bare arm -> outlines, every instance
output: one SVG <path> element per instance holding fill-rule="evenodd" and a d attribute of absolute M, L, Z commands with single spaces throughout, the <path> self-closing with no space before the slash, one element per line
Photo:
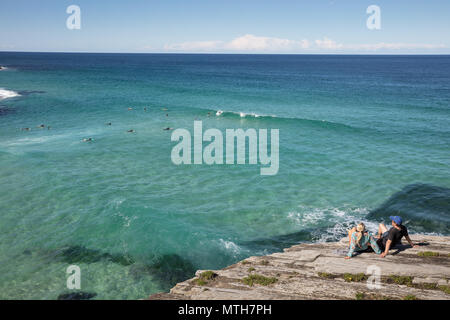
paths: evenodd
<path fill-rule="evenodd" d="M 410 238 L 409 235 L 406 235 L 405 238 L 411 246 L 412 247 L 414 248 L 418 246 L 416 245 L 414 245 L 414 244 Z"/>

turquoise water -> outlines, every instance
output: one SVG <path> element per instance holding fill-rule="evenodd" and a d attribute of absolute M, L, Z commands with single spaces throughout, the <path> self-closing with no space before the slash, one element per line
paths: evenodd
<path fill-rule="evenodd" d="M 413 232 L 450 234 L 450 56 L 328 56 L 252 55 L 163 55 L 0 53 L 0 65 L 8 67 L 0 74 L 0 299 L 56 299 L 60 294 L 71 292 L 66 287 L 66 268 L 73 263 L 81 267 L 81 291 L 96 294 L 95 299 L 136 299 L 167 290 L 177 282 L 192 276 L 196 269 L 218 269 L 252 255 L 267 254 L 302 241 L 326 241 L 338 239 L 352 223 L 362 220 L 372 229 L 392 212 L 401 213 Z M 193 129 L 194 119 L 202 120 L 204 129 L 263 128 L 280 130 L 280 169 L 276 176 L 260 176 L 259 165 L 174 165 L 169 156 L 174 145 L 165 127 Z M 92 142 L 82 142 L 82 138 L 93 138 Z M 12 91 L 19 95 L 6 98 Z"/>

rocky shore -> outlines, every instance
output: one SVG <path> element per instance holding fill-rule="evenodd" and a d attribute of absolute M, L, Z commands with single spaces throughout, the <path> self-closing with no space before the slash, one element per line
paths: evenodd
<path fill-rule="evenodd" d="M 299 244 L 286 249 L 282 252 L 264 256 L 251 257 L 221 270 L 200 270 L 196 272 L 196 277 L 177 284 L 169 293 L 160 293 L 149 296 L 150 300 L 179 299 L 193 300 L 200 299 L 210 300 L 215 299 L 231 300 L 238 299 L 346 299 L 367 300 L 394 299 L 408 300 L 429 299 L 450 300 L 450 237 L 411 235 L 412 240 L 421 245 L 417 248 L 412 248 L 408 245 L 401 245 L 391 250 L 389 255 L 383 258 L 373 253 L 363 253 L 349 260 L 344 259 L 348 241 L 347 237 L 338 242 Z M 368 282 L 374 286 L 377 269 L 380 288 L 368 286 Z"/>

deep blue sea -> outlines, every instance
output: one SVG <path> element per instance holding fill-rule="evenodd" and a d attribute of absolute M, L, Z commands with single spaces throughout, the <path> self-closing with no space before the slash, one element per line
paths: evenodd
<path fill-rule="evenodd" d="M 388 222 L 389 215 L 397 214 L 403 217 L 411 233 L 450 234 L 450 56 L 240 55 L 2 53 L 0 60 L 0 102 L 0 299 L 55 299 L 61 294 L 68 293 L 66 267 L 77 264 L 81 270 L 81 291 L 95 294 L 94 299 L 139 299 L 160 291 L 167 291 L 177 282 L 192 277 L 196 269 L 218 269 L 250 256 L 271 253 L 300 242 L 339 240 L 354 223 L 362 221 L 374 232 L 379 221 Z M 172 132 L 163 128 L 185 128 L 192 131 L 194 120 L 202 120 L 204 129 L 280 129 L 279 171 L 275 176 L 261 176 L 259 165 L 174 165 L 171 160 Z"/>

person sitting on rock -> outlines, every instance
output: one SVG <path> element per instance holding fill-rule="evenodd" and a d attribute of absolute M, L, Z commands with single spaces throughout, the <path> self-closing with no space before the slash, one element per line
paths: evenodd
<path fill-rule="evenodd" d="M 374 237 L 365 229 L 365 225 L 363 223 L 359 223 L 357 226 L 349 230 L 349 239 L 350 245 L 348 253 L 345 259 L 349 259 L 352 258 L 354 252 L 361 252 L 367 250 L 370 246 L 376 254 L 381 254 L 381 250 L 380 250 Z"/>
<path fill-rule="evenodd" d="M 378 237 L 377 243 L 384 251 L 380 256 L 384 258 L 388 253 L 390 248 L 394 247 L 398 244 L 402 244 L 400 243 L 403 236 L 414 249 L 418 245 L 414 245 L 408 234 L 406 226 L 402 225 L 402 218 L 398 216 L 390 216 L 392 223 L 392 228 L 388 230 L 386 226 L 382 223 L 379 224 L 378 234 L 377 239 Z"/>

